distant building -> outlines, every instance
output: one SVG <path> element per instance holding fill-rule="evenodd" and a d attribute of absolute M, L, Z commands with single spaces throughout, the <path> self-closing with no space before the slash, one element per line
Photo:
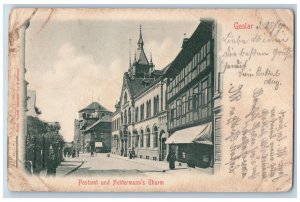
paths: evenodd
<path fill-rule="evenodd" d="M 166 98 L 164 93 L 166 88 L 166 82 L 164 81 L 162 76 L 166 69 L 160 70 L 155 70 L 154 67 L 151 56 L 149 61 L 144 51 L 144 44 L 141 27 L 140 29 L 140 36 L 137 45 L 136 53 L 132 65 L 130 61 L 128 72 L 124 72 L 123 83 L 120 98 L 115 107 L 116 109 L 112 116 L 112 153 L 124 156 L 128 156 L 129 152 L 134 150 L 137 157 L 140 158 L 155 160 L 161 160 L 165 159 L 167 152 L 167 148 L 165 143 L 167 136 L 167 113 L 165 103 Z"/>
<path fill-rule="evenodd" d="M 75 119 L 74 122 L 74 142 L 80 150 L 80 151 L 84 152 L 85 151 L 89 151 L 90 145 L 91 147 L 90 142 L 92 139 L 89 132 L 96 129 L 97 128 L 96 134 L 97 133 L 99 133 L 97 131 L 102 131 L 102 129 L 100 130 L 99 127 L 104 127 L 103 130 L 106 131 L 106 126 L 102 123 L 106 122 L 105 123 L 109 122 L 107 117 L 111 117 L 112 113 L 107 109 L 101 105 L 97 102 L 93 102 L 86 107 L 80 110 L 79 111 L 79 120 Z M 98 123 L 102 118 L 104 122 Z M 111 127 L 110 129 L 110 137 L 111 135 Z M 98 122 L 95 126 L 94 124 L 97 122 Z M 93 126 L 93 128 L 89 127 Z"/>
<path fill-rule="evenodd" d="M 168 131 L 170 135 L 167 141 L 176 152 L 178 161 L 185 162 L 191 165 L 205 168 L 219 166 L 221 159 L 220 151 L 221 127 L 221 120 L 222 108 L 220 104 L 220 100 L 222 95 L 222 75 L 219 70 L 219 65 L 217 65 L 216 52 L 217 45 L 216 32 L 216 23 L 211 20 L 202 20 L 198 27 L 189 39 L 185 38 L 182 45 L 182 49 L 165 73 L 167 80 L 167 89 L 166 93 L 167 97 L 168 119 Z"/>
<path fill-rule="evenodd" d="M 92 150 L 98 152 L 111 152 L 111 117 L 110 115 L 106 115 L 94 123 L 90 126 L 83 130 L 82 128 L 82 133 L 84 137 L 84 142 L 86 151 L 90 152 Z"/>
<path fill-rule="evenodd" d="M 76 144 L 80 149 L 81 151 L 81 136 L 80 127 L 80 123 L 78 119 L 75 119 L 74 122 L 74 144 Z"/>

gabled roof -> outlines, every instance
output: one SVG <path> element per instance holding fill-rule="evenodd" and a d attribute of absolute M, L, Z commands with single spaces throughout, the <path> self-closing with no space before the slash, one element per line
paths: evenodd
<path fill-rule="evenodd" d="M 88 105 L 88 106 L 84 108 L 79 111 L 80 112 L 87 110 L 96 109 L 100 109 L 100 111 L 108 111 L 109 113 L 109 110 L 104 107 L 97 102 L 92 102 L 92 103 Z"/>
<path fill-rule="evenodd" d="M 97 121 L 87 128 L 85 128 L 87 129 L 83 131 L 86 132 L 92 129 L 100 123 L 103 122 L 111 122 L 112 120 L 111 116 L 107 115 L 103 117 Z"/>
<path fill-rule="evenodd" d="M 154 78 L 140 78 L 136 77 L 133 79 L 129 78 L 129 76 L 127 76 L 126 80 L 128 88 L 130 92 L 130 93 L 133 97 L 144 89 L 151 83 L 154 81 Z"/>

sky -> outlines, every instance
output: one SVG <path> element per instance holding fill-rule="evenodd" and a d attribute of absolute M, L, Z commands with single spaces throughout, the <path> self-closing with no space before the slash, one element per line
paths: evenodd
<path fill-rule="evenodd" d="M 109 110 L 114 111 L 114 106 L 119 98 L 122 85 L 123 74 L 128 70 L 130 53 L 133 60 L 139 36 L 139 27 L 141 23 L 145 52 L 149 60 L 151 52 L 155 69 L 162 69 L 172 61 L 180 51 L 184 33 L 188 38 L 200 23 L 199 19 L 194 18 L 185 13 L 173 15 L 164 15 L 153 12 L 121 12 L 117 11 L 103 12 L 97 10 L 80 12 L 76 10 L 54 10 L 38 10 L 31 20 L 29 28 L 26 30 L 25 61 L 27 71 L 25 79 L 29 82 L 28 89 L 36 91 L 36 105 L 42 112 L 40 119 L 47 121 L 59 121 L 62 127 L 61 131 L 66 141 L 72 141 L 74 137 L 74 119 L 78 118 L 78 111 L 88 105 L 93 101 L 97 101 Z M 128 44 L 131 38 L 131 45 Z"/>

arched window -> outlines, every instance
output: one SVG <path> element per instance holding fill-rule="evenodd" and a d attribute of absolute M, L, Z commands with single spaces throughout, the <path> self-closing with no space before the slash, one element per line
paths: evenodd
<path fill-rule="evenodd" d="M 138 136 L 137 131 L 134 132 L 135 138 L 135 147 L 138 147 L 139 141 L 139 134 Z"/>
<path fill-rule="evenodd" d="M 140 137 L 140 147 L 144 147 L 144 136 L 143 131 L 141 128 Z"/>
<path fill-rule="evenodd" d="M 123 112 L 121 112 L 121 124 L 123 124 L 123 119 L 124 121 L 123 116 Z"/>
<path fill-rule="evenodd" d="M 124 115 L 124 124 L 127 124 L 127 110 L 125 110 Z"/>
<path fill-rule="evenodd" d="M 154 112 L 154 115 L 157 115 L 159 111 L 159 96 L 157 96 L 159 95 L 155 96 L 153 100 L 154 100 L 154 105 L 153 103 L 154 110 L 153 108 Z"/>
<path fill-rule="evenodd" d="M 146 147 L 150 147 L 150 130 L 151 129 L 147 128 L 146 133 Z"/>
<path fill-rule="evenodd" d="M 140 121 L 138 120 L 139 112 L 139 107 L 136 107 L 135 112 L 135 122 L 136 122 Z"/>
<path fill-rule="evenodd" d="M 157 95 L 157 100 L 156 98 L 157 104 L 156 102 L 157 114 L 159 111 L 159 95 Z"/>
<path fill-rule="evenodd" d="M 157 126 L 154 126 L 153 133 L 153 146 L 155 149 L 158 145 L 158 130 Z"/>
<path fill-rule="evenodd" d="M 132 133 L 128 132 L 128 148 L 132 147 L 131 146 L 131 134 Z"/>
<path fill-rule="evenodd" d="M 131 122 L 131 108 L 129 108 L 128 111 L 128 124 L 132 123 Z"/>
<path fill-rule="evenodd" d="M 119 137 L 117 135 L 116 140 L 116 147 L 118 150 L 119 146 Z"/>

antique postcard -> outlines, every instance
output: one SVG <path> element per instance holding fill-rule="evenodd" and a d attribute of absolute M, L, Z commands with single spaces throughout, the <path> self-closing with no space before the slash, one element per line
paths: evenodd
<path fill-rule="evenodd" d="M 8 113 L 8 186 L 10 191 L 35 192 L 287 192 L 293 188 L 294 84 L 294 12 L 288 9 L 165 9 L 93 8 L 17 8 L 11 10 L 9 22 Z"/>

